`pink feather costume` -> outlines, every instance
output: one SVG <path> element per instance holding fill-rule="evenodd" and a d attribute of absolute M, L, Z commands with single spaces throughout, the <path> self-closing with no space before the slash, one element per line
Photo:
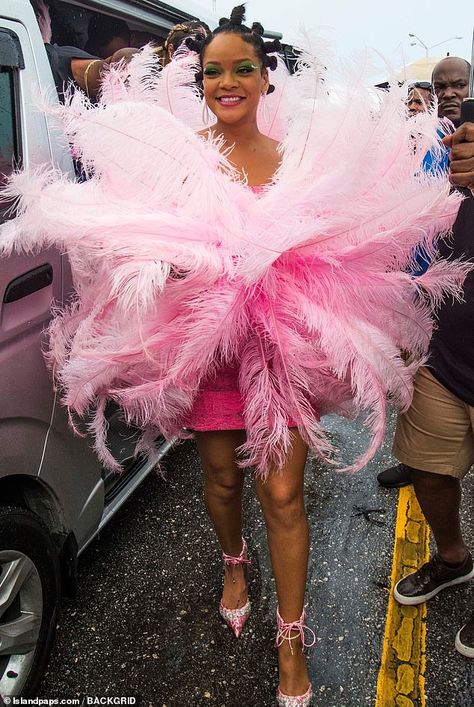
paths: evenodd
<path fill-rule="evenodd" d="M 281 138 L 282 163 L 271 184 L 255 195 L 236 175 L 217 142 L 195 135 L 202 124 L 202 105 L 192 84 L 196 66 L 189 56 L 160 71 L 151 52 L 143 51 L 124 69 L 111 68 L 99 104 L 93 107 L 79 91 L 70 96 L 66 106 L 51 109 L 61 117 L 66 135 L 92 177 L 84 184 L 73 183 L 52 167 L 13 176 L 6 196 L 18 199 L 18 217 L 0 228 L 0 246 L 4 254 L 56 245 L 69 254 L 78 294 L 67 309 L 57 313 L 50 327 L 49 361 L 68 408 L 79 416 L 94 410 L 92 426 L 100 459 L 111 468 L 117 466 L 105 444 L 104 408 L 108 398 L 117 401 L 129 421 L 145 429 L 139 448 L 145 449 L 158 431 L 168 437 L 182 434 L 202 385 L 217 372 L 238 366 L 238 383 L 248 441 L 242 446 L 243 466 L 255 465 L 261 475 L 281 466 L 290 446 L 289 421 L 294 422 L 313 451 L 330 462 L 335 451 L 319 425 L 319 413 L 332 411 L 351 416 L 364 411 L 373 438 L 368 449 L 349 469 L 359 469 L 372 457 L 383 439 L 387 399 L 405 410 L 412 397 L 412 376 L 423 360 L 432 333 L 432 308 L 447 294 L 459 296 L 468 265 L 435 261 L 424 275 L 415 279 L 405 272 L 418 243 L 433 254 L 437 237 L 450 229 L 458 210 L 460 196 L 450 192 L 446 176 L 427 176 L 419 170 L 423 154 L 436 143 L 436 117 L 428 114 L 407 122 L 403 91 L 396 86 L 384 94 L 370 87 L 360 66 L 345 67 L 333 80 L 311 52 L 304 54 L 298 72 L 284 83 L 269 102 L 269 115 L 258 116 L 264 130 Z M 409 365 L 400 357 L 400 350 L 410 353 Z"/>

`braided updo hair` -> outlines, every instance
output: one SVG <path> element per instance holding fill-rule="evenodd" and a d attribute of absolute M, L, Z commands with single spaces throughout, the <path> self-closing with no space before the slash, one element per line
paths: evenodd
<path fill-rule="evenodd" d="M 252 46 L 262 66 L 270 70 L 275 70 L 277 66 L 277 57 L 268 55 L 277 52 L 281 50 L 281 45 L 278 40 L 268 41 L 263 41 L 264 28 L 259 22 L 253 22 L 251 29 L 243 24 L 245 17 L 245 5 L 242 4 L 233 8 L 230 18 L 221 18 L 218 27 L 204 39 L 198 37 L 185 40 L 188 47 L 199 54 L 201 65 L 206 48 L 212 41 L 216 35 L 223 33 L 237 34 L 246 42 Z M 267 94 L 271 93 L 275 90 L 274 86 L 270 84 L 267 90 Z M 195 76 L 198 81 L 202 81 L 202 71 Z"/>
<path fill-rule="evenodd" d="M 192 33 L 197 33 L 197 36 L 202 42 L 205 35 L 210 34 L 210 29 L 207 24 L 201 21 L 189 21 L 191 22 L 181 23 L 173 26 L 169 32 L 163 45 L 166 50 L 171 43 L 177 49 L 179 46 L 188 35 Z M 204 35 L 201 30 L 206 30 Z"/>

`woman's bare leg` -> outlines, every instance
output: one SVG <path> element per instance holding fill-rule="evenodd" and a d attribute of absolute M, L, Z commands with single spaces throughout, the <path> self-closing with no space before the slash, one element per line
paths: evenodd
<path fill-rule="evenodd" d="M 222 550 L 229 555 L 238 556 L 242 549 L 242 493 L 245 474 L 236 464 L 236 449 L 245 441 L 245 432 L 240 431 L 217 431 L 194 433 L 204 473 L 204 496 L 207 510 L 216 532 Z M 247 583 L 243 566 L 225 566 L 222 602 L 227 609 L 235 609 L 245 605 L 247 598 Z"/>
<path fill-rule="evenodd" d="M 280 472 L 271 472 L 266 482 L 257 477 L 256 488 L 266 521 L 268 543 L 276 586 L 280 614 L 283 620 L 288 623 L 298 620 L 303 612 L 308 563 L 309 543 L 308 523 L 305 510 L 303 487 L 307 447 L 296 429 L 292 429 L 293 447 L 284 469 Z M 306 659 L 302 651 L 300 639 L 290 641 L 284 641 L 278 650 L 280 685 L 282 692 L 288 695 L 300 695 L 305 693 L 309 683 Z"/>

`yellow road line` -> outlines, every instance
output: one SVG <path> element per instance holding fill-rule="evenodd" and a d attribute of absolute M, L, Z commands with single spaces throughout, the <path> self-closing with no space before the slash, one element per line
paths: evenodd
<path fill-rule="evenodd" d="M 402 606 L 397 603 L 390 591 L 384 637 L 382 657 L 377 684 L 376 707 L 426 707 L 425 694 L 426 604 L 415 606 Z M 419 568 L 429 558 L 429 529 L 419 507 L 412 485 L 400 489 L 396 522 L 391 581 L 391 588 L 402 577 Z"/>

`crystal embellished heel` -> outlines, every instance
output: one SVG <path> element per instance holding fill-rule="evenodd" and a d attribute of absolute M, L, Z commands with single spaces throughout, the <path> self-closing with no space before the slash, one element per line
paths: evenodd
<path fill-rule="evenodd" d="M 313 693 L 311 684 L 310 684 L 307 691 L 303 695 L 297 696 L 293 696 L 285 695 L 278 687 L 277 694 L 277 703 L 278 707 L 308 707 L 311 705 Z"/>
<path fill-rule="evenodd" d="M 316 637 L 311 628 L 304 624 L 305 618 L 305 612 L 304 608 L 299 621 L 287 623 L 283 621 L 277 608 L 277 628 L 276 647 L 280 647 L 284 641 L 288 641 L 292 655 L 293 649 L 292 641 L 299 638 L 301 642 L 302 649 L 310 647 L 314 645 L 316 641 Z M 311 703 L 313 694 L 311 683 L 304 694 L 295 696 L 283 694 L 279 686 L 276 693 L 278 707 L 309 707 Z M 309 635 L 309 643 L 305 639 L 305 630 Z"/>
<path fill-rule="evenodd" d="M 221 600 L 219 607 L 219 613 L 238 639 L 249 616 L 251 607 L 250 601 L 248 599 L 243 607 L 232 609 L 225 607 Z M 246 541 L 242 538 L 243 545 L 240 555 L 236 557 L 228 555 L 222 552 L 222 558 L 225 566 L 249 565 L 251 562 L 247 557 L 247 553 L 248 549 Z"/>

